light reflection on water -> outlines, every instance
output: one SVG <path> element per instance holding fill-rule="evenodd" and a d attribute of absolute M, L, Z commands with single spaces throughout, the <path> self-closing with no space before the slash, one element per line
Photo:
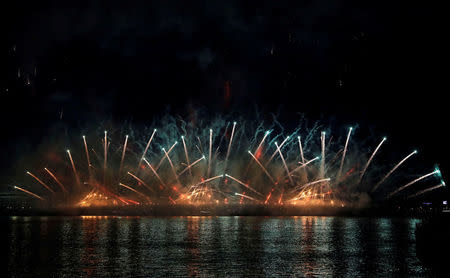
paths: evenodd
<path fill-rule="evenodd" d="M 161 276 L 275 276 L 282 275 L 312 277 L 345 277 L 377 276 L 381 277 L 424 276 L 427 272 L 416 257 L 414 233 L 416 219 L 325 217 L 174 217 L 168 218 L 134 217 L 11 217 L 2 219 L 2 257 L 7 257 L 8 271 L 11 276 L 53 276 L 138 277 Z"/>

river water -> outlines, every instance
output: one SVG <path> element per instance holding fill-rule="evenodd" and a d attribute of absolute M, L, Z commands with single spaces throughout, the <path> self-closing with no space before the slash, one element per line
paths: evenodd
<path fill-rule="evenodd" d="M 304 277 L 372 277 L 427 276 L 427 271 L 416 256 L 414 232 L 417 219 L 401 218 L 300 217 L 101 217 L 84 216 L 80 217 L 1 217 L 1 255 L 7 267 L 2 269 L 10 276 L 21 277 L 127 277 L 194 276 L 278 276 L 282 275 Z"/>

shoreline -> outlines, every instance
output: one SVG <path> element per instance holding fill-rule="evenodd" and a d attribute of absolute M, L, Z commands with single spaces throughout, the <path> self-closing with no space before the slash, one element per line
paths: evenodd
<path fill-rule="evenodd" d="M 146 206 L 106 207 L 76 207 L 66 208 L 58 207 L 38 208 L 16 209 L 1 209 L 0 216 L 265 216 L 269 217 L 274 216 L 336 216 L 359 217 L 416 217 L 420 218 L 438 214 L 443 214 L 439 209 L 430 210 L 424 210 L 420 208 L 406 208 L 383 206 L 385 207 L 336 207 L 314 206 L 310 207 L 290 206 L 278 206 L 246 205 L 238 206 L 230 205 L 226 206 L 206 205 L 150 205 Z"/>

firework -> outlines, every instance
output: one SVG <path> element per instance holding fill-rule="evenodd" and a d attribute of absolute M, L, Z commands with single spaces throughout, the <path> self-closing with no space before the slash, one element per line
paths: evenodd
<path fill-rule="evenodd" d="M 380 181 L 376 184 L 372 190 L 373 193 L 391 174 L 401 165 L 408 159 L 413 155 L 417 153 L 417 152 L 415 149 L 413 152 L 408 155 L 393 167 Z"/>
<path fill-rule="evenodd" d="M 340 165 L 339 170 L 337 176 L 338 180 L 341 177 L 343 166 L 345 158 L 347 151 L 349 141 L 351 133 L 352 133 L 353 128 L 351 127 L 350 127 L 347 135 L 345 143 L 344 148 Z"/>
<path fill-rule="evenodd" d="M 45 200 L 45 199 L 38 195 L 29 191 L 18 186 L 14 186 L 14 188 L 26 193 L 32 196 L 41 200 Z"/>
<path fill-rule="evenodd" d="M 67 193 L 68 192 L 66 188 L 64 186 L 58 179 L 49 169 L 45 168 L 44 169 L 54 180 L 62 189 L 64 191 Z"/>
<path fill-rule="evenodd" d="M 155 134 L 157 130 L 158 129 L 154 129 L 152 134 L 151 135 L 143 152 L 141 159 L 139 161 L 138 167 L 137 169 L 137 173 L 139 170 L 143 159 L 144 159 L 147 152 L 149 148 Z"/>
<path fill-rule="evenodd" d="M 385 136 L 371 154 L 358 151 L 367 148 L 350 139 L 354 131 L 350 126 L 342 140 L 330 143 L 333 133 L 318 132 L 319 126 L 298 128 L 278 144 L 277 140 L 286 132 L 283 128 L 277 131 L 279 123 L 266 127 L 259 120 L 256 125 L 219 120 L 204 123 L 207 128 L 189 123 L 183 129 L 175 124 L 158 125 L 150 134 L 138 134 L 138 130 L 132 132 L 133 136 L 105 132 L 99 136 L 103 139 L 88 147 L 86 137 L 72 150 L 82 155 L 73 157 L 71 151 L 67 150 L 69 166 L 65 172 L 58 164 L 47 164 L 44 169 L 50 182 L 55 183 L 60 187 L 51 188 L 46 182 L 30 172 L 26 173 L 45 188 L 36 188 L 38 195 L 34 196 L 30 191 L 22 191 L 41 200 L 47 199 L 42 194 L 52 193 L 51 200 L 62 203 L 68 202 L 69 198 L 78 198 L 76 204 L 84 206 L 101 205 L 208 204 L 222 204 L 227 205 L 249 203 L 271 205 L 327 205 L 351 203 L 357 199 L 359 194 L 364 193 L 379 201 L 390 199 L 406 189 L 418 182 L 434 176 L 442 179 L 439 169 L 410 181 L 403 178 L 412 175 L 400 173 L 400 166 L 412 157 L 416 151 L 410 153 L 391 168 L 387 168 L 374 159 L 386 140 Z M 443 182 L 438 186 L 432 186 L 408 196 L 416 197 L 433 190 L 443 187 Z M 393 193 L 387 194 L 379 189 L 381 185 Z M 388 173 L 378 179 L 373 173 Z M 102 158 L 94 149 L 103 149 Z M 133 200 L 133 196 L 142 199 L 142 203 Z M 265 130 L 264 135 L 259 139 L 260 130 Z M 182 144 L 177 144 L 176 138 L 181 138 Z M 213 137 L 222 134 L 219 141 Z M 108 153 L 109 146 L 116 151 Z M 145 141 L 135 139 L 144 137 Z M 398 187 L 399 182 L 406 184 Z M 49 168 L 58 170 L 53 172 Z"/>
<path fill-rule="evenodd" d="M 412 195 L 408 196 L 408 200 L 410 198 L 413 198 L 423 194 L 439 188 L 446 186 L 445 182 L 443 181 L 441 181 L 441 183 L 437 185 L 431 187 L 420 191 Z"/>
<path fill-rule="evenodd" d="M 250 149 L 248 152 L 261 168 L 267 176 L 271 181 L 273 184 L 277 184 L 276 183 L 272 177 L 267 170 L 251 152 Z"/>
<path fill-rule="evenodd" d="M 294 183 L 291 176 L 287 165 L 282 153 L 281 152 L 280 148 L 277 143 L 278 142 L 275 142 L 276 148 L 279 154 L 281 159 L 282 159 L 283 164 L 289 179 L 292 185 L 293 183 L 294 185 Z"/>
<path fill-rule="evenodd" d="M 130 136 L 126 135 L 125 140 L 123 147 L 121 159 L 119 170 L 119 174 L 118 172 L 119 176 L 122 171 L 123 167 L 123 163 L 127 147 L 128 139 L 128 137 Z"/>
<path fill-rule="evenodd" d="M 394 195 L 412 185 L 424 179 L 437 174 L 438 176 L 440 173 L 439 169 L 434 170 L 434 171 L 424 175 L 414 180 L 399 188 L 394 191 L 387 196 L 390 198 Z"/>
<path fill-rule="evenodd" d="M 372 154 L 368 160 L 360 176 L 358 184 L 359 183 L 361 183 L 364 176 L 371 162 L 379 149 L 382 145 L 387 139 L 386 137 L 383 137 L 382 141 L 381 141 Z"/>
<path fill-rule="evenodd" d="M 191 164 L 190 163 L 189 157 L 187 149 L 185 140 L 184 136 L 181 136 L 181 137 L 183 144 L 186 160 L 187 165 Z M 189 172 L 192 177 L 192 173 L 190 167 L 188 167 Z"/>
<path fill-rule="evenodd" d="M 48 190 L 53 193 L 54 193 L 56 192 L 52 189 L 45 183 L 40 179 L 31 173 L 32 172 L 27 171 L 26 173 L 32 177 L 42 185 Z"/>

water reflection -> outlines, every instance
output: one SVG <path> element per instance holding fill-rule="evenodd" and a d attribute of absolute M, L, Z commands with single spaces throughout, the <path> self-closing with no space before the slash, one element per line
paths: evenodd
<path fill-rule="evenodd" d="M 414 228 L 417 220 L 406 219 L 324 217 L 183 217 L 161 218 L 131 217 L 11 217 L 1 219 L 3 225 L 1 238 L 3 257 L 8 258 L 6 270 L 10 276 L 31 277 L 66 276 L 104 277 L 195 276 L 272 276 L 283 275 L 309 277 L 343 277 L 380 276 L 384 277 L 421 276 L 428 274 L 415 256 Z"/>

